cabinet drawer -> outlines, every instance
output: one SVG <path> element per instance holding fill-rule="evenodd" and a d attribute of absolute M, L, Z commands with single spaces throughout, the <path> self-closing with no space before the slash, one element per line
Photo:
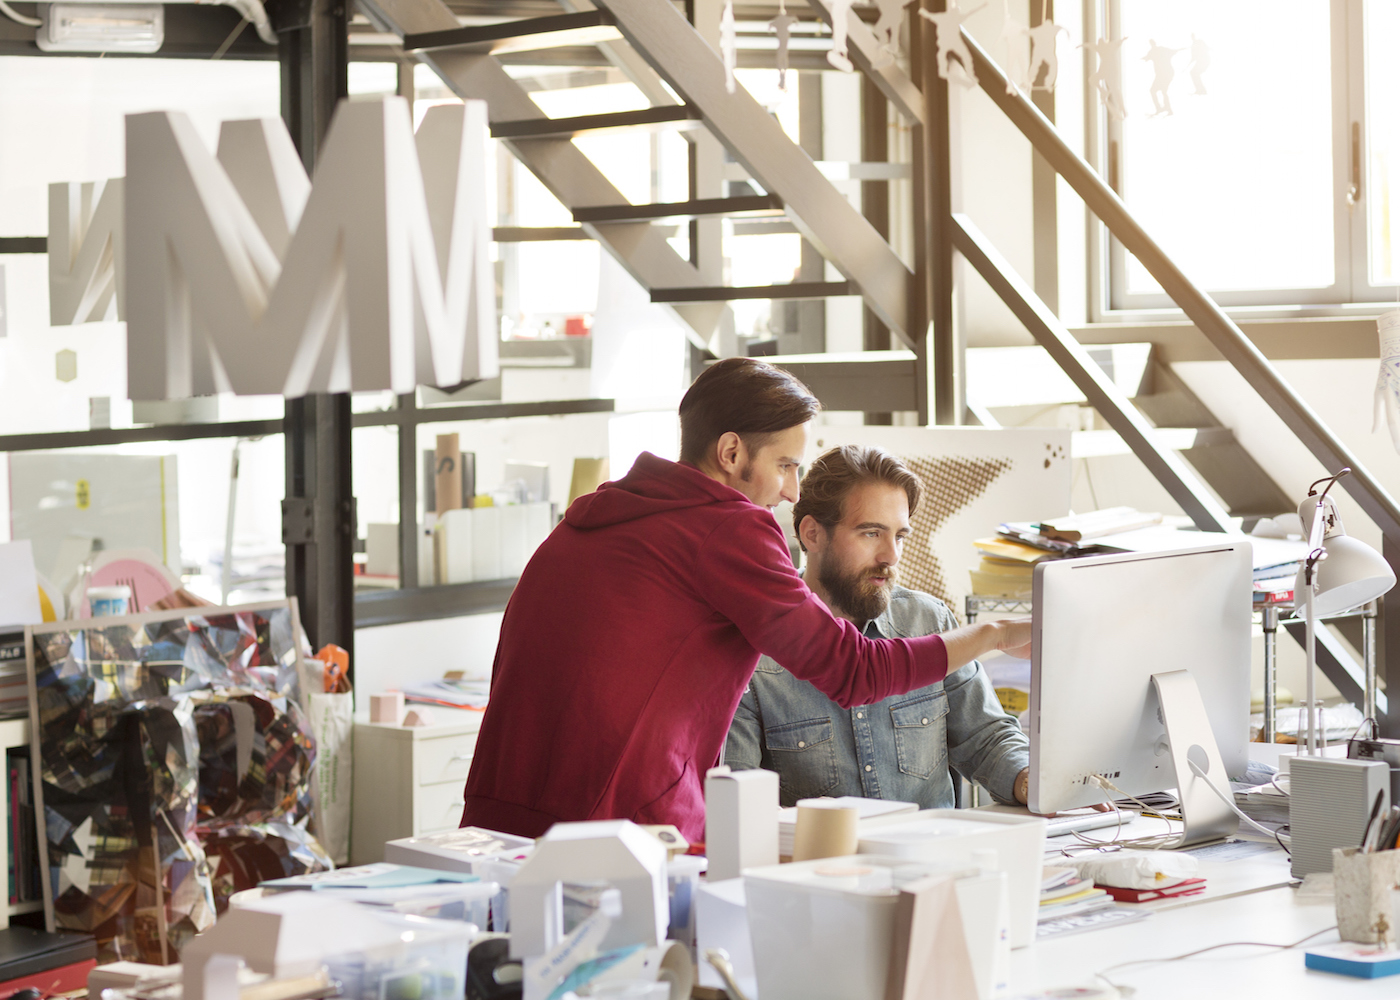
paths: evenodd
<path fill-rule="evenodd" d="M 464 783 L 459 782 L 420 787 L 416 794 L 415 836 L 457 828 L 460 822 L 464 805 Z"/>
<path fill-rule="evenodd" d="M 477 733 L 470 733 L 416 741 L 414 748 L 414 771 L 415 783 L 419 785 L 429 785 L 450 781 L 460 785 L 464 784 L 468 775 L 477 740 Z"/>

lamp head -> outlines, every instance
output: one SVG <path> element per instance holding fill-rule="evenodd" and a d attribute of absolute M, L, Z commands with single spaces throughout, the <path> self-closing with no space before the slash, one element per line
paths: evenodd
<path fill-rule="evenodd" d="M 1366 604 L 1388 592 L 1397 582 L 1395 573 L 1386 560 L 1370 546 L 1347 535 L 1334 502 L 1327 494 L 1334 482 L 1350 471 L 1345 469 L 1329 481 L 1319 498 L 1315 485 L 1298 509 L 1310 548 L 1310 554 L 1299 571 L 1295 591 L 1301 599 L 1308 584 L 1309 568 L 1311 564 L 1314 613 L 1319 616 L 1338 614 Z"/>

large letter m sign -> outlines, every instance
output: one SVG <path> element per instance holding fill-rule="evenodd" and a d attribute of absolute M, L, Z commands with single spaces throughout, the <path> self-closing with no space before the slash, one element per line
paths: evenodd
<path fill-rule="evenodd" d="M 159 112 L 127 116 L 125 182 L 108 182 L 99 198 L 90 186 L 54 185 L 50 193 L 51 293 L 56 323 L 100 319 L 117 311 L 127 319 L 129 397 L 161 399 L 220 392 L 298 396 L 311 392 L 390 389 L 402 395 L 419 384 L 448 385 L 497 375 L 494 278 L 488 254 L 490 234 L 485 205 L 486 112 L 483 102 L 430 108 L 415 138 L 405 100 L 343 101 L 332 122 L 312 184 L 280 120 L 224 122 L 215 157 L 182 113 Z"/>

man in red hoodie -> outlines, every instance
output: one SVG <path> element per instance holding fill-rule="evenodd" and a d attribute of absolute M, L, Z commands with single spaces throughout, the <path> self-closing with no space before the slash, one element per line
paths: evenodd
<path fill-rule="evenodd" d="M 798 380 L 771 365 L 745 357 L 716 362 L 695 381 L 680 404 L 681 461 L 676 464 L 644 452 L 624 478 L 578 499 L 529 562 L 507 606 L 494 665 L 491 692 L 466 789 L 462 824 L 536 837 L 558 821 L 618 818 L 675 825 L 691 841 L 704 838 L 703 775 L 720 760 L 730 721 L 761 653 L 769 655 L 844 707 L 874 702 L 940 681 L 946 673 L 995 648 L 1025 652 L 1031 637 L 1029 623 L 988 622 L 914 639 L 871 639 L 829 611 L 798 576 L 771 508 L 798 499 L 798 474 L 820 404 Z"/>

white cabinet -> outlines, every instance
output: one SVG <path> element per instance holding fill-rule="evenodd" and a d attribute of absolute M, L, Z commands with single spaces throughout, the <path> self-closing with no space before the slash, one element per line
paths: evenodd
<path fill-rule="evenodd" d="M 463 792 L 474 752 L 483 713 L 429 706 L 434 725 L 414 727 L 369 722 L 367 714 L 357 716 L 354 731 L 354 776 L 350 860 L 355 865 L 381 861 L 385 841 L 457 828 L 464 804 Z"/>

